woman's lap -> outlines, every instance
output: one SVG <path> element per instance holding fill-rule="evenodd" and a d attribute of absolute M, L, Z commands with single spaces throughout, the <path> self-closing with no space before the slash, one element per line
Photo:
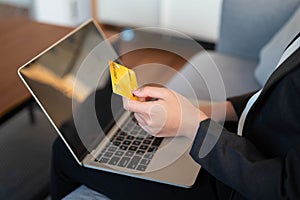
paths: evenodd
<path fill-rule="evenodd" d="M 103 194 L 112 199 L 172 199 L 190 199 L 198 197 L 202 199 L 217 199 L 216 180 L 203 169 L 201 169 L 195 184 L 192 188 L 182 188 L 178 187 L 130 177 L 92 169 L 86 168 L 79 165 L 78 164 L 62 141 L 59 137 L 53 144 L 51 178 L 51 194 L 53 199 L 60 199 L 75 189 L 82 184 Z"/>

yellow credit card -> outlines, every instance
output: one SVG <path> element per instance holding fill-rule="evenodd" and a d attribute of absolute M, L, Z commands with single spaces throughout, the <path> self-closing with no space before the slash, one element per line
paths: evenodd
<path fill-rule="evenodd" d="M 137 89 L 138 87 L 136 76 L 134 71 L 129 69 L 126 67 L 119 64 L 115 62 L 110 61 L 109 64 L 110 68 L 110 72 L 112 84 L 113 92 L 119 95 L 129 98 L 129 99 L 138 100 L 138 98 L 133 95 L 132 91 Z"/>

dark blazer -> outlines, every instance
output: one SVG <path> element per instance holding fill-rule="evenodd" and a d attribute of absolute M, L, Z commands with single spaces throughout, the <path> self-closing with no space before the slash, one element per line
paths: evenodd
<path fill-rule="evenodd" d="M 259 97 L 250 109 L 245 121 L 242 137 L 225 129 L 217 123 L 211 120 L 206 120 L 201 123 L 190 153 L 193 159 L 217 179 L 232 188 L 239 194 L 249 199 L 300 199 L 300 47 L 291 56 L 276 69 L 267 82 L 262 91 Z M 218 141 L 209 154 L 202 158 L 199 157 L 200 148 L 206 136 L 214 137 L 215 132 L 221 131 Z M 238 114 L 240 116 L 248 100 L 252 94 L 251 94 L 230 99 Z M 238 199 L 237 196 L 233 195 L 233 199 Z"/>

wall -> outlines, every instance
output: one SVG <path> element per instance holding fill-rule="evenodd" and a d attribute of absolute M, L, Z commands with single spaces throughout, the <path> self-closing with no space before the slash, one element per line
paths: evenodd
<path fill-rule="evenodd" d="M 91 18 L 91 2 L 88 0 L 33 0 L 33 16 L 36 20 L 47 23 L 51 23 L 66 26 L 76 26 L 88 19 Z"/>
<path fill-rule="evenodd" d="M 153 26 L 171 28 L 187 34 L 198 39 L 212 42 L 216 42 L 218 38 L 220 18 L 222 0 L 177 0 L 179 1 L 171 0 L 121 0 L 123 1 L 115 0 L 97 0 L 98 19 L 102 22 L 117 25 L 138 27 L 145 26 Z"/>
<path fill-rule="evenodd" d="M 153 26 L 170 28 L 187 34 L 197 39 L 212 42 L 217 42 L 218 38 L 222 0 L 138 0 L 97 0 L 97 4 L 98 18 L 101 22 L 116 25 L 138 27 Z M 33 3 L 33 15 L 36 20 L 44 22 L 70 26 L 75 26 L 81 23 L 91 17 L 91 0 L 0 0 L 1 1 L 18 2 L 18 4 L 27 4 L 32 1 Z"/>
<path fill-rule="evenodd" d="M 100 21 L 111 24 L 117 25 L 138 27 L 141 26 L 158 26 L 160 19 L 160 4 L 161 0 L 104 0 L 97 0 L 97 6 L 98 16 Z"/>
<path fill-rule="evenodd" d="M 161 12 L 161 26 L 181 31 L 193 37 L 201 39 L 207 41 L 215 42 L 218 38 L 219 34 L 219 28 L 221 9 L 222 0 L 182 0 L 178 1 L 170 0 L 163 0 Z"/>

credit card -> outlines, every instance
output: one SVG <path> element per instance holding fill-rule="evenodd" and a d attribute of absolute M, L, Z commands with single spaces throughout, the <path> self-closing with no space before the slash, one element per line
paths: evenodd
<path fill-rule="evenodd" d="M 110 72 L 112 84 L 113 92 L 117 94 L 133 100 L 138 100 L 138 98 L 133 95 L 132 91 L 137 89 L 139 87 L 138 86 L 135 73 L 133 70 L 129 69 L 126 67 L 115 62 L 110 61 L 109 64 L 110 68 Z"/>

